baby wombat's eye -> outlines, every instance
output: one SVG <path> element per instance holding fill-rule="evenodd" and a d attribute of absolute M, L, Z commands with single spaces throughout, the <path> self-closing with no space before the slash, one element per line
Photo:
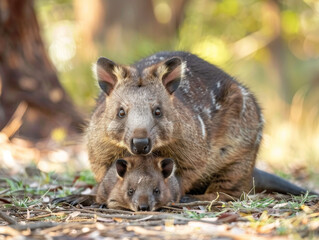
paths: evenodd
<path fill-rule="evenodd" d="M 156 187 L 153 191 L 154 195 L 159 195 L 160 194 L 160 190 L 157 188 Z"/>
<path fill-rule="evenodd" d="M 130 188 L 127 193 L 129 195 L 127 196 L 132 196 L 134 193 L 135 192 L 134 189 Z"/>
<path fill-rule="evenodd" d="M 156 107 L 158 108 L 155 108 L 154 112 L 154 116 L 157 117 L 161 117 L 162 116 L 162 112 L 160 108 L 161 107 Z"/>
<path fill-rule="evenodd" d="M 126 114 L 125 110 L 122 108 L 120 108 L 117 115 L 118 115 L 119 118 L 124 118 Z"/>

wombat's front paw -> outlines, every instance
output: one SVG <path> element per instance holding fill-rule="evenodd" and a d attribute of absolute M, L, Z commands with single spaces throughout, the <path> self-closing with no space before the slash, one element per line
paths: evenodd
<path fill-rule="evenodd" d="M 184 195 L 182 198 L 181 196 L 180 203 L 188 203 L 198 201 L 200 200 L 198 199 L 193 195 Z"/>
<path fill-rule="evenodd" d="M 75 195 L 70 195 L 65 197 L 57 198 L 56 198 L 52 200 L 52 204 L 67 203 L 73 206 L 78 205 L 76 204 L 81 204 L 84 206 L 88 206 L 92 205 L 95 201 L 94 200 L 94 196 L 88 195 L 81 195 L 73 194 Z"/>

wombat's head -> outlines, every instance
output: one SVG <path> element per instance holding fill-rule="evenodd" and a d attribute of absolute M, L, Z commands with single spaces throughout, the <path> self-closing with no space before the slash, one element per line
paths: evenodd
<path fill-rule="evenodd" d="M 173 139 L 174 125 L 178 119 L 173 104 L 173 94 L 179 86 L 183 72 L 183 67 L 182 60 L 177 57 L 172 58 L 141 69 L 129 66 L 118 65 L 108 59 L 100 57 L 95 65 L 96 75 L 99 85 L 106 95 L 105 110 L 102 115 L 103 115 L 101 124 L 105 124 L 108 137 L 114 143 L 129 150 L 133 154 L 137 154 L 148 155 L 153 149 L 167 144 Z"/>
<path fill-rule="evenodd" d="M 177 200 L 174 193 L 172 195 L 172 188 L 179 188 L 177 181 L 173 181 L 169 178 L 175 178 L 174 173 L 175 165 L 173 159 L 159 159 L 161 158 L 144 159 L 136 157 L 131 157 L 123 159 L 119 159 L 115 162 L 117 175 L 119 179 L 114 191 L 111 194 L 107 204 L 109 208 L 124 208 L 136 211 L 152 211 L 156 210 L 172 201 Z M 176 193 L 179 189 L 174 189 Z"/>

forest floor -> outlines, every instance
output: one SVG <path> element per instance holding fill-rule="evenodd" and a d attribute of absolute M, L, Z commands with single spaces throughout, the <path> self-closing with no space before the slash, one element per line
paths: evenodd
<path fill-rule="evenodd" d="M 209 202 L 196 202 L 188 204 L 176 203 L 166 207 L 158 212 L 135 212 L 100 208 L 96 206 L 73 206 L 66 204 L 52 204 L 52 199 L 73 194 L 88 194 L 95 183 L 91 172 L 87 168 L 86 152 L 82 144 L 72 144 L 72 141 L 62 146 L 49 141 L 32 145 L 27 141 L 20 139 L 8 140 L 0 133 L 0 239 L 136 239 L 299 239 L 319 239 L 319 198 L 315 196 L 289 196 L 277 194 L 267 194 L 245 195 L 241 199 L 230 202 L 222 202 L 217 200 Z M 70 174 L 70 168 L 75 170 Z M 77 168 L 80 164 L 82 169 Z"/>

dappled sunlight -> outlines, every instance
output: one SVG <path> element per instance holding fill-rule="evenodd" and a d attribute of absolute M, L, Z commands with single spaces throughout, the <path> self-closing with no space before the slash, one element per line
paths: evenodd
<path fill-rule="evenodd" d="M 70 60 L 75 56 L 76 52 L 76 43 L 74 37 L 74 28 L 73 24 L 69 21 L 60 21 L 54 25 L 52 30 L 51 37 L 51 42 L 49 46 L 49 54 L 51 59 L 59 71 L 65 71 L 70 70 L 71 67 Z"/>
<path fill-rule="evenodd" d="M 172 12 L 171 8 L 167 2 L 163 1 L 155 1 L 154 11 L 155 15 L 156 18 L 158 22 L 165 24 L 170 22 L 172 16 Z"/>
<path fill-rule="evenodd" d="M 313 143 L 314 146 L 313 146 L 317 156 L 319 156 L 319 132 L 317 129 L 317 133 L 315 135 Z"/>
<path fill-rule="evenodd" d="M 309 171 L 314 173 L 319 171 L 318 162 L 319 164 L 319 122 L 318 115 L 311 114 L 311 111 L 303 110 L 303 103 L 304 99 L 297 92 L 290 109 L 290 118 L 270 122 L 272 123 L 267 123 L 263 143 L 262 142 L 261 152 L 259 156 L 260 160 L 269 163 L 273 169 L 277 169 L 279 171 L 291 171 L 294 167 L 303 168 L 307 168 Z M 314 120 L 308 120 L 312 118 Z"/>
<path fill-rule="evenodd" d="M 229 50 L 228 50 L 226 45 L 221 39 L 217 38 L 208 38 L 201 41 L 200 41 L 192 47 L 191 52 L 195 53 L 196 54 L 200 57 L 212 63 L 214 63 L 218 65 L 224 64 L 228 59 L 229 61 L 230 55 Z"/>
<path fill-rule="evenodd" d="M 9 140 L 5 134 L 0 132 L 0 158 L 1 168 L 7 170 L 11 175 L 24 174 L 26 167 L 36 165 L 41 171 L 45 172 L 68 173 L 74 173 L 89 168 L 88 158 L 85 145 L 80 141 L 75 142 L 63 141 L 59 138 L 60 142 L 56 142 L 54 139 L 48 140 L 38 141 L 36 145 L 31 142 L 23 139 L 15 138 Z"/>

